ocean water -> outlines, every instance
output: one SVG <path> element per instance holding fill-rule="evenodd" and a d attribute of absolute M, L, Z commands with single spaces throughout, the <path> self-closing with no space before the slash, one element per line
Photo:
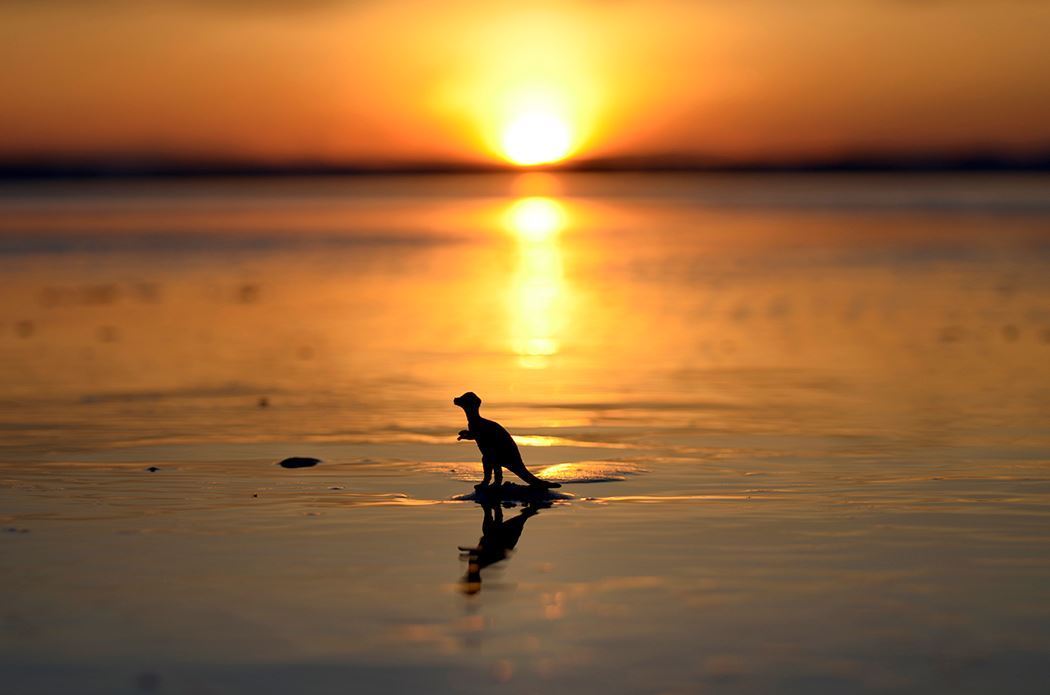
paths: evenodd
<path fill-rule="evenodd" d="M 1046 176 L 736 175 L 534 175 L 6 183 L 0 189 L 0 583 L 0 676 L 7 692 L 652 692 L 1046 692 L 1050 671 L 1050 183 Z M 483 504 L 470 498 L 481 467 L 473 443 L 455 441 L 465 419 L 450 399 L 469 389 L 515 435 L 529 468 L 564 485 L 552 499 Z M 288 470 L 274 464 L 289 455 L 321 458 L 315 468 Z"/>

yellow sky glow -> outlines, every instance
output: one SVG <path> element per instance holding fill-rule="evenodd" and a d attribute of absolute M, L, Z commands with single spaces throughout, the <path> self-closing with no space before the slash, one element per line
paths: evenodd
<path fill-rule="evenodd" d="M 890 0 L 751 0 L 735 3 L 669 1 L 604 3 L 591 0 L 531 4 L 400 1 L 389 3 L 273 0 L 255 4 L 233 0 L 78 3 L 42 0 L 0 5 L 0 57 L 10 69 L 0 72 L 4 106 L 0 111 L 0 162 L 39 157 L 216 159 L 249 161 L 389 164 L 430 162 L 543 164 L 582 158 L 675 156 L 764 161 L 857 152 L 1037 151 L 1050 145 L 1050 54 L 1044 47 L 1050 4 L 1039 2 L 898 2 Z"/>

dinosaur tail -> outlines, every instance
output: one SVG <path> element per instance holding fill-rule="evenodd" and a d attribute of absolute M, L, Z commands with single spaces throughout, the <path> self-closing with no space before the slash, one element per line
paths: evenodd
<path fill-rule="evenodd" d="M 523 462 L 516 462 L 505 467 L 531 486 L 535 487 L 550 488 L 560 488 L 562 484 L 554 482 L 547 481 L 537 477 L 526 468 Z"/>

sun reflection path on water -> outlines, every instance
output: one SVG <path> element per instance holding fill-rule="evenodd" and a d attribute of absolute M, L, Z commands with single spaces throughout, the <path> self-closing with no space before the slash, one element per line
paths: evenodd
<path fill-rule="evenodd" d="M 511 345 L 520 365 L 530 369 L 542 369 L 548 366 L 550 358 L 558 353 L 561 347 L 560 337 L 565 324 L 567 291 L 560 237 L 567 224 L 567 214 L 563 205 L 552 198 L 535 196 L 518 199 L 508 208 L 505 218 L 507 229 L 517 238 L 519 258 L 509 297 L 509 310 Z"/>

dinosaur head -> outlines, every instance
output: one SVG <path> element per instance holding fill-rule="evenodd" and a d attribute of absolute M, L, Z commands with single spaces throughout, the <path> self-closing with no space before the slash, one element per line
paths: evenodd
<path fill-rule="evenodd" d="M 471 409 L 479 409 L 482 403 L 481 399 L 474 392 L 467 392 L 462 395 L 453 399 L 453 404 L 466 410 Z"/>

